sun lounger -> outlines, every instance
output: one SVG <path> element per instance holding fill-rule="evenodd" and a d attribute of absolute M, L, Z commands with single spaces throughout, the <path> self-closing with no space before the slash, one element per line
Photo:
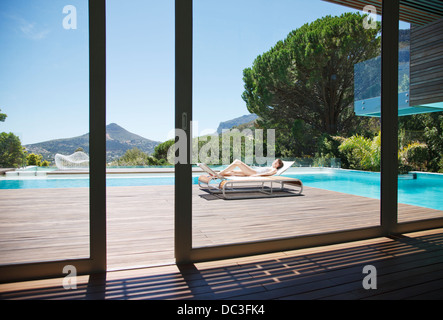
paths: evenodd
<path fill-rule="evenodd" d="M 198 180 L 200 188 L 204 188 L 213 194 L 220 194 L 226 199 L 233 198 L 240 199 L 239 193 L 251 192 L 263 194 L 270 196 L 283 195 L 288 195 L 301 194 L 303 188 L 303 184 L 299 179 L 281 176 L 294 162 L 283 161 L 283 167 L 279 169 L 275 175 L 271 176 L 250 176 L 246 177 L 240 176 L 230 176 L 223 177 L 203 163 L 198 163 L 198 166 L 209 175 L 201 175 Z M 288 190 L 284 188 L 285 185 L 289 185 L 295 188 L 295 194 L 292 189 Z M 235 197 L 227 196 L 233 193 L 238 193 Z M 255 194 L 247 198 L 257 197 Z M 279 185 L 276 189 L 275 185 Z"/>

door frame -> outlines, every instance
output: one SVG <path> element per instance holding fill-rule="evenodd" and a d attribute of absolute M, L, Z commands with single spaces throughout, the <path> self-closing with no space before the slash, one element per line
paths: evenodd
<path fill-rule="evenodd" d="M 192 175 L 191 152 L 188 152 L 187 164 L 175 164 L 175 237 L 174 241 L 176 263 L 179 264 L 244 256 L 285 250 L 289 250 L 387 236 L 398 233 L 416 231 L 443 227 L 443 218 L 431 219 L 398 224 L 397 199 L 397 142 L 398 104 L 397 93 L 399 0 L 383 0 L 382 32 L 382 141 L 380 226 L 314 235 L 276 239 L 201 248 L 192 248 Z M 75 266 L 78 274 L 104 273 L 107 269 L 106 246 L 106 0 L 89 0 L 90 104 L 90 258 L 8 265 L 0 266 L 0 282 L 8 282 L 53 277 L 64 277 L 63 268 L 67 265 Z M 193 0 L 175 0 L 175 64 L 175 120 L 176 128 L 184 129 L 187 134 L 188 150 L 191 150 L 192 92 L 192 42 Z"/>
<path fill-rule="evenodd" d="M 63 272 L 64 267 L 68 265 L 74 266 L 78 275 L 83 274 L 88 274 L 106 271 L 106 6 L 106 0 L 88 0 L 89 12 L 89 100 L 90 158 L 90 183 L 89 192 L 90 206 L 89 221 L 90 225 L 89 244 L 90 257 L 83 259 L 68 259 L 64 260 L 17 264 L 0 266 L 0 283 L 42 278 L 67 276 Z"/>
<path fill-rule="evenodd" d="M 398 224 L 398 190 L 397 179 L 398 171 L 397 162 L 398 150 L 397 146 L 398 136 L 398 97 L 397 93 L 398 79 L 398 50 L 399 0 L 382 0 L 382 51 L 381 130 L 382 134 L 381 157 L 381 174 L 380 221 L 379 226 L 319 234 L 249 242 L 198 248 L 192 248 L 192 172 L 189 157 L 187 164 L 176 164 L 175 209 L 175 250 L 176 262 L 180 264 L 253 255 L 285 250 L 289 250 L 361 240 L 378 237 L 384 237 L 401 232 L 408 232 L 443 227 L 443 218 L 432 219 Z M 193 0 L 175 0 L 176 10 L 176 118 L 176 128 L 182 128 L 182 114 L 186 113 L 190 122 L 192 118 L 192 64 Z M 191 144 L 192 136 L 188 134 L 188 148 Z"/>

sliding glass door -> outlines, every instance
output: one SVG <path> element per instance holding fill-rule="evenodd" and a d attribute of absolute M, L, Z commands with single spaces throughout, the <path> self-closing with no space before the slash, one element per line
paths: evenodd
<path fill-rule="evenodd" d="M 237 184 L 211 178 L 197 182 L 199 177 L 210 174 L 204 171 L 195 172 L 192 199 L 192 244 L 196 252 L 214 252 L 213 247 L 224 247 L 229 255 L 228 246 L 241 244 L 252 248 L 252 243 L 263 242 L 262 249 L 271 241 L 306 237 L 380 227 L 380 119 L 356 114 L 354 106 L 376 99 L 380 107 L 381 70 L 380 49 L 381 39 L 380 10 L 368 21 L 364 9 L 356 10 L 320 1 L 301 2 L 293 1 L 220 1 L 194 0 L 193 5 L 193 163 L 196 171 L 202 169 L 196 164 L 203 162 L 216 171 L 222 170 L 237 159 L 255 168 L 269 167 L 278 157 L 291 166 L 275 178 L 283 177 L 290 181 L 283 185 L 279 182 L 251 185 L 251 190 L 243 189 L 237 176 Z M 300 195 L 300 183 L 304 187 Z"/>
<path fill-rule="evenodd" d="M 104 191 L 104 159 L 105 149 L 101 147 L 106 134 L 101 135 L 105 112 L 105 1 L 86 1 L 80 0 L 69 3 L 58 1 L 3 1 L 1 7 L 2 16 L 0 37 L 3 44 L 0 61 L 3 71 L 0 77 L 2 85 L 0 121 L 2 121 L 0 194 L 1 208 L 1 244 L 0 282 L 105 271 L 106 264 L 106 225 L 103 219 L 106 215 Z"/>
<path fill-rule="evenodd" d="M 174 262 L 174 230 L 173 226 L 174 204 L 174 175 L 173 164 L 168 157 L 168 151 L 174 136 L 174 7 L 174 1 L 121 0 L 107 2 L 107 104 L 106 137 L 107 189 L 107 259 L 108 269 L 126 268 Z"/>
<path fill-rule="evenodd" d="M 434 215 L 428 220 L 422 203 L 407 205 L 402 194 L 398 156 L 420 169 L 437 163 L 415 161 L 423 149 L 430 154 L 430 144 L 407 144 L 405 153 L 397 147 L 408 139 L 414 123 L 398 120 L 399 98 L 408 84 L 401 71 L 402 43 L 397 53 L 398 1 L 383 1 L 378 7 L 340 7 L 328 1 L 298 2 L 290 0 L 225 2 L 194 0 L 113 2 L 77 0 L 68 5 L 60 1 L 3 1 L 0 37 L 5 46 L 0 53 L 0 125 L 1 131 L 0 226 L 0 281 L 64 275 L 65 266 L 73 266 L 79 274 L 157 264 L 218 259 L 341 242 L 442 225 L 440 208 L 427 210 Z M 276 183 L 242 188 L 223 179 L 215 179 L 201 163 L 218 173 L 237 158 L 253 168 L 270 166 L 277 157 L 285 162 Z M 431 142 L 436 131 L 431 128 L 422 134 Z M 412 93 L 414 70 L 409 85 Z M 435 80 L 432 72 L 424 79 Z M 414 172 L 403 177 L 415 179 Z M 437 122 L 438 112 L 430 117 Z"/>
<path fill-rule="evenodd" d="M 398 123 L 399 135 L 398 219 L 400 223 L 409 223 L 426 220 L 431 224 L 434 219 L 443 217 L 443 177 L 441 173 L 443 169 L 442 151 L 443 141 L 442 127 L 443 121 L 443 96 L 441 92 L 441 85 L 442 81 L 439 75 L 442 71 L 442 62 L 441 53 L 443 49 L 442 41 L 443 37 L 442 26 L 442 19 L 429 23 L 404 23 L 399 26 L 399 78 L 398 93 L 400 102 Z"/>
<path fill-rule="evenodd" d="M 89 148 L 89 81 L 88 2 L 78 0 L 67 3 L 58 1 L 3 1 L 1 5 L 0 40 L 2 47 L 0 54 L 1 76 L 0 111 L 2 115 L 0 125 L 1 136 L 0 185 L 0 239 L 0 265 L 31 263 L 84 258 L 90 258 L 89 225 L 89 175 L 88 170 Z"/>

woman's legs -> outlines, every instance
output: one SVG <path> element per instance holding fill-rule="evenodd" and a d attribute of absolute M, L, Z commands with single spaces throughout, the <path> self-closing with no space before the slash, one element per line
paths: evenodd
<path fill-rule="evenodd" d="M 241 161 L 237 159 L 233 162 L 233 163 L 223 170 L 218 173 L 223 176 L 235 175 L 248 176 L 256 174 L 257 172 Z M 234 170 L 235 168 L 239 168 L 241 172 L 236 171 L 235 173 Z"/>

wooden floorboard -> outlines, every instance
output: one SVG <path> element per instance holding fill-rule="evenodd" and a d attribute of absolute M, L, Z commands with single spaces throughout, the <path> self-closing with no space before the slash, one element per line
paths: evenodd
<path fill-rule="evenodd" d="M 200 247 L 314 234 L 380 225 L 380 204 L 379 200 L 313 188 L 305 187 L 302 195 L 298 196 L 235 200 L 223 200 L 194 186 L 193 193 L 193 247 Z M 0 190 L 0 264 L 20 263 L 89 257 L 89 190 L 84 188 L 70 189 L 38 189 Z M 112 270 L 121 268 L 174 263 L 173 247 L 174 203 L 173 186 L 146 186 L 144 187 L 108 187 L 107 192 L 107 244 L 108 268 Z M 399 204 L 399 221 L 410 221 L 438 217 L 443 217 L 443 211 Z"/>
<path fill-rule="evenodd" d="M 107 272 L 103 274 L 79 276 L 77 280 L 77 290 L 65 290 L 62 285 L 63 279 L 50 279 L 4 284 L 0 284 L 0 299 L 5 300 L 86 300 L 90 299 L 129 300 L 217 300 L 240 301 L 254 300 L 398 300 L 443 299 L 443 228 L 413 233 L 394 238 L 379 238 L 356 242 L 225 260 L 198 263 L 180 266 L 174 265 Z M 362 283 L 365 276 L 363 269 L 367 264 L 376 267 L 376 289 L 365 290 Z"/>

